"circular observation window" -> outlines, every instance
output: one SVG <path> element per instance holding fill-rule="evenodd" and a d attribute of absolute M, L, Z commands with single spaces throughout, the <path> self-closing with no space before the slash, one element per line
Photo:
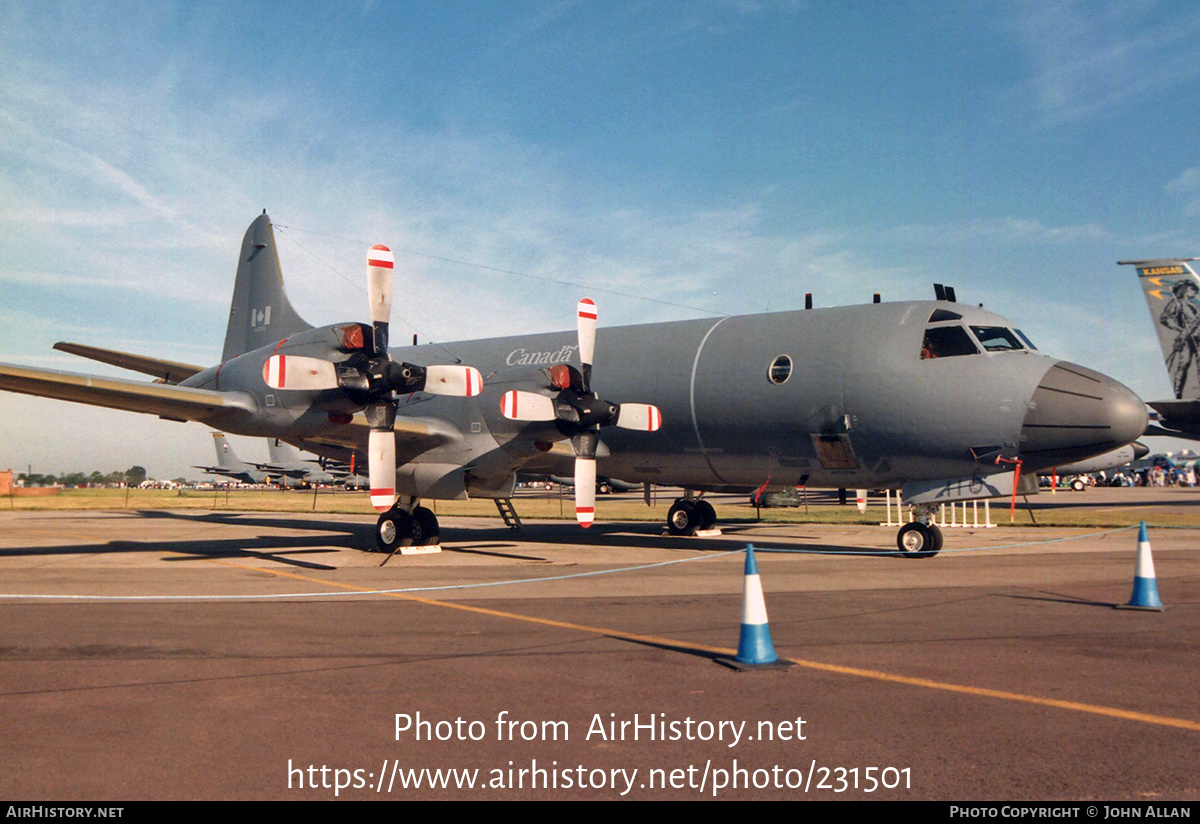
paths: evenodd
<path fill-rule="evenodd" d="M 768 370 L 768 378 L 772 384 L 780 385 L 786 382 L 790 377 L 792 370 L 792 360 L 787 354 L 781 354 L 773 361 Z"/>

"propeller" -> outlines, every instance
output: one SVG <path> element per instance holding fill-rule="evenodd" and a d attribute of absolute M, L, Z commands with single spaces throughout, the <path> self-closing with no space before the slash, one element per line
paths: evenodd
<path fill-rule="evenodd" d="M 344 390 L 352 401 L 362 406 L 370 429 L 368 439 L 368 473 L 372 505 L 379 511 L 387 511 L 395 503 L 396 453 L 394 427 L 399 395 L 422 391 L 433 394 L 467 397 L 478 395 L 482 388 L 482 375 L 473 367 L 462 365 L 433 365 L 424 367 L 392 361 L 388 349 L 388 337 L 391 308 L 394 261 L 393 253 L 385 245 L 375 245 L 369 250 L 367 258 L 367 279 L 372 335 L 369 347 L 364 345 L 357 326 L 348 337 L 360 350 L 343 362 L 334 362 L 319 358 L 274 354 L 263 365 L 263 379 L 270 388 L 304 391 Z"/>
<path fill-rule="evenodd" d="M 511 390 L 501 400 L 501 414 L 512 420 L 534 422 L 554 421 L 561 432 L 569 436 L 575 457 L 575 496 L 577 522 L 586 529 L 593 523 L 595 510 L 596 452 L 601 427 L 611 425 L 634 430 L 657 431 L 663 421 L 659 409 L 652 405 L 640 403 L 615 404 L 601 399 L 592 391 L 591 382 L 598 312 L 595 303 L 588 297 L 578 303 L 577 332 L 581 369 L 577 370 L 565 364 L 557 364 L 548 371 L 551 387 L 560 391 L 553 397 L 534 392 Z"/>

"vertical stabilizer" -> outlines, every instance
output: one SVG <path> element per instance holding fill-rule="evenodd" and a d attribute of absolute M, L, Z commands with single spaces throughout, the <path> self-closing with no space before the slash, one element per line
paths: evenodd
<path fill-rule="evenodd" d="M 1119 265 L 1131 265 L 1135 266 L 1161 347 L 1176 399 L 1200 399 L 1200 280 L 1189 264 L 1193 257 L 1138 261 L 1119 261 Z"/>
<path fill-rule="evenodd" d="M 298 316 L 286 296 L 270 219 L 265 212 L 250 225 L 243 239 L 222 357 L 222 362 L 313 327 Z"/>
<path fill-rule="evenodd" d="M 223 433 L 213 433 L 218 465 L 220 469 L 225 470 L 230 474 L 236 474 L 242 472 L 244 468 L 226 437 Z"/>
<path fill-rule="evenodd" d="M 296 468 L 302 466 L 303 460 L 299 449 L 276 438 L 267 438 L 268 453 L 271 464 L 278 467 Z"/>

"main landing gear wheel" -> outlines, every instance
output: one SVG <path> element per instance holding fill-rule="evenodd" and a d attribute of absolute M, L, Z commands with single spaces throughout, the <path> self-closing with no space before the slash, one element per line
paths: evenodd
<path fill-rule="evenodd" d="M 424 507 L 416 507 L 412 514 L 420 531 L 420 539 L 413 542 L 428 546 L 438 545 L 440 539 L 438 519 L 431 509 Z"/>
<path fill-rule="evenodd" d="M 703 531 L 713 529 L 716 525 L 718 519 L 714 508 L 711 503 L 705 500 L 699 500 L 695 502 L 695 506 L 699 519 L 699 530 Z"/>
<path fill-rule="evenodd" d="M 940 528 L 934 524 L 927 524 L 919 522 L 912 522 L 902 527 L 899 531 L 897 537 L 898 548 L 905 557 L 918 558 L 926 558 L 931 557 L 939 552 L 943 543 L 943 538 Z"/>
<path fill-rule="evenodd" d="M 398 507 L 393 507 L 382 514 L 378 520 L 375 538 L 377 550 L 391 554 L 401 547 L 435 545 L 439 542 L 439 526 L 435 513 L 424 507 L 417 507 L 410 513 Z"/>
<path fill-rule="evenodd" d="M 703 515 L 698 506 L 700 502 L 683 499 L 677 499 L 669 510 L 667 521 L 670 534 L 682 536 L 693 536 L 701 527 Z M 711 510 L 711 505 L 706 504 Z M 715 511 L 713 517 L 715 521 Z"/>
<path fill-rule="evenodd" d="M 376 550 L 390 554 L 394 552 L 400 547 L 410 545 L 413 520 L 411 515 L 403 509 L 394 507 L 382 513 L 378 520 L 375 536 Z"/>

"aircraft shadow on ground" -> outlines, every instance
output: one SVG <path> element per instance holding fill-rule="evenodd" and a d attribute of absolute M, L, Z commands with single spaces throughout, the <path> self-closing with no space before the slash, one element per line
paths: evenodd
<path fill-rule="evenodd" d="M 244 519 L 231 513 L 206 513 L 200 516 L 155 510 L 139 510 L 130 513 L 142 518 L 178 520 L 193 523 L 225 523 L 274 529 L 310 529 L 324 534 L 309 536 L 265 535 L 222 538 L 209 536 L 200 539 L 114 540 L 104 544 L 83 543 L 8 549 L 0 550 L 0 557 L 128 553 L 173 553 L 182 557 L 169 557 L 162 559 L 170 562 L 208 559 L 213 557 L 260 559 L 313 570 L 334 570 L 338 566 L 308 561 L 292 556 L 335 552 L 340 549 L 364 546 L 371 538 L 371 525 L 330 521 L 285 521 L 263 518 Z M 343 535 L 329 535 L 331 531 Z"/>
<path fill-rule="evenodd" d="M 601 549 L 605 546 L 698 552 L 726 552 L 743 550 L 750 543 L 758 551 L 769 552 L 773 549 L 770 535 L 763 532 L 771 527 L 761 524 L 721 524 L 721 536 L 693 537 L 664 535 L 658 524 L 647 522 L 598 522 L 585 531 L 572 523 L 526 523 L 517 532 L 506 528 L 486 528 L 443 531 L 443 549 L 456 549 L 455 544 L 461 542 L 464 549 L 471 549 L 477 541 L 486 541 L 488 547 L 517 549 L 528 544 L 566 545 Z M 869 555 L 880 555 L 879 549 L 823 543 L 796 543 L 796 536 L 788 536 L 788 546 L 779 549 L 819 553 Z M 800 540 L 820 541 L 817 536 Z M 791 524 L 779 526 L 795 527 Z"/>
<path fill-rule="evenodd" d="M 1126 502 L 1118 502 L 1111 500 L 1088 500 L 1085 493 L 1059 492 L 1052 498 L 1049 492 L 1044 492 L 1031 498 L 1025 505 L 1034 512 L 1067 509 L 1145 509 L 1149 510 L 1170 509 L 1189 509 L 1200 506 L 1200 497 L 1188 498 L 1177 495 L 1147 500 L 1133 500 Z"/>
<path fill-rule="evenodd" d="M 0 557 L 151 552 L 169 552 L 183 557 L 167 557 L 167 562 L 201 560 L 215 557 L 261 559 L 311 569 L 335 570 L 339 566 L 304 560 L 295 555 L 332 553 L 343 549 L 362 550 L 373 542 L 374 524 L 308 517 L 289 520 L 276 515 L 226 512 L 196 514 L 158 510 L 137 510 L 129 513 L 148 520 L 172 520 L 186 523 L 310 531 L 318 534 L 308 536 L 264 534 L 224 538 L 208 535 L 201 539 L 116 540 L 103 544 L 76 543 L 0 550 Z M 442 529 L 442 550 L 541 562 L 547 558 L 527 554 L 531 545 L 578 546 L 596 550 L 606 546 L 701 553 L 741 551 L 751 542 L 757 551 L 772 552 L 769 527 L 761 524 L 734 524 L 723 526 L 721 536 L 693 537 L 662 535 L 659 525 L 647 522 L 603 522 L 585 531 L 571 523 L 525 523 L 518 532 L 502 526 Z M 778 549 L 837 555 L 892 555 L 874 548 L 820 543 L 817 535 L 800 539 L 815 542 L 796 544 L 796 536 L 789 536 L 788 545 Z"/>

